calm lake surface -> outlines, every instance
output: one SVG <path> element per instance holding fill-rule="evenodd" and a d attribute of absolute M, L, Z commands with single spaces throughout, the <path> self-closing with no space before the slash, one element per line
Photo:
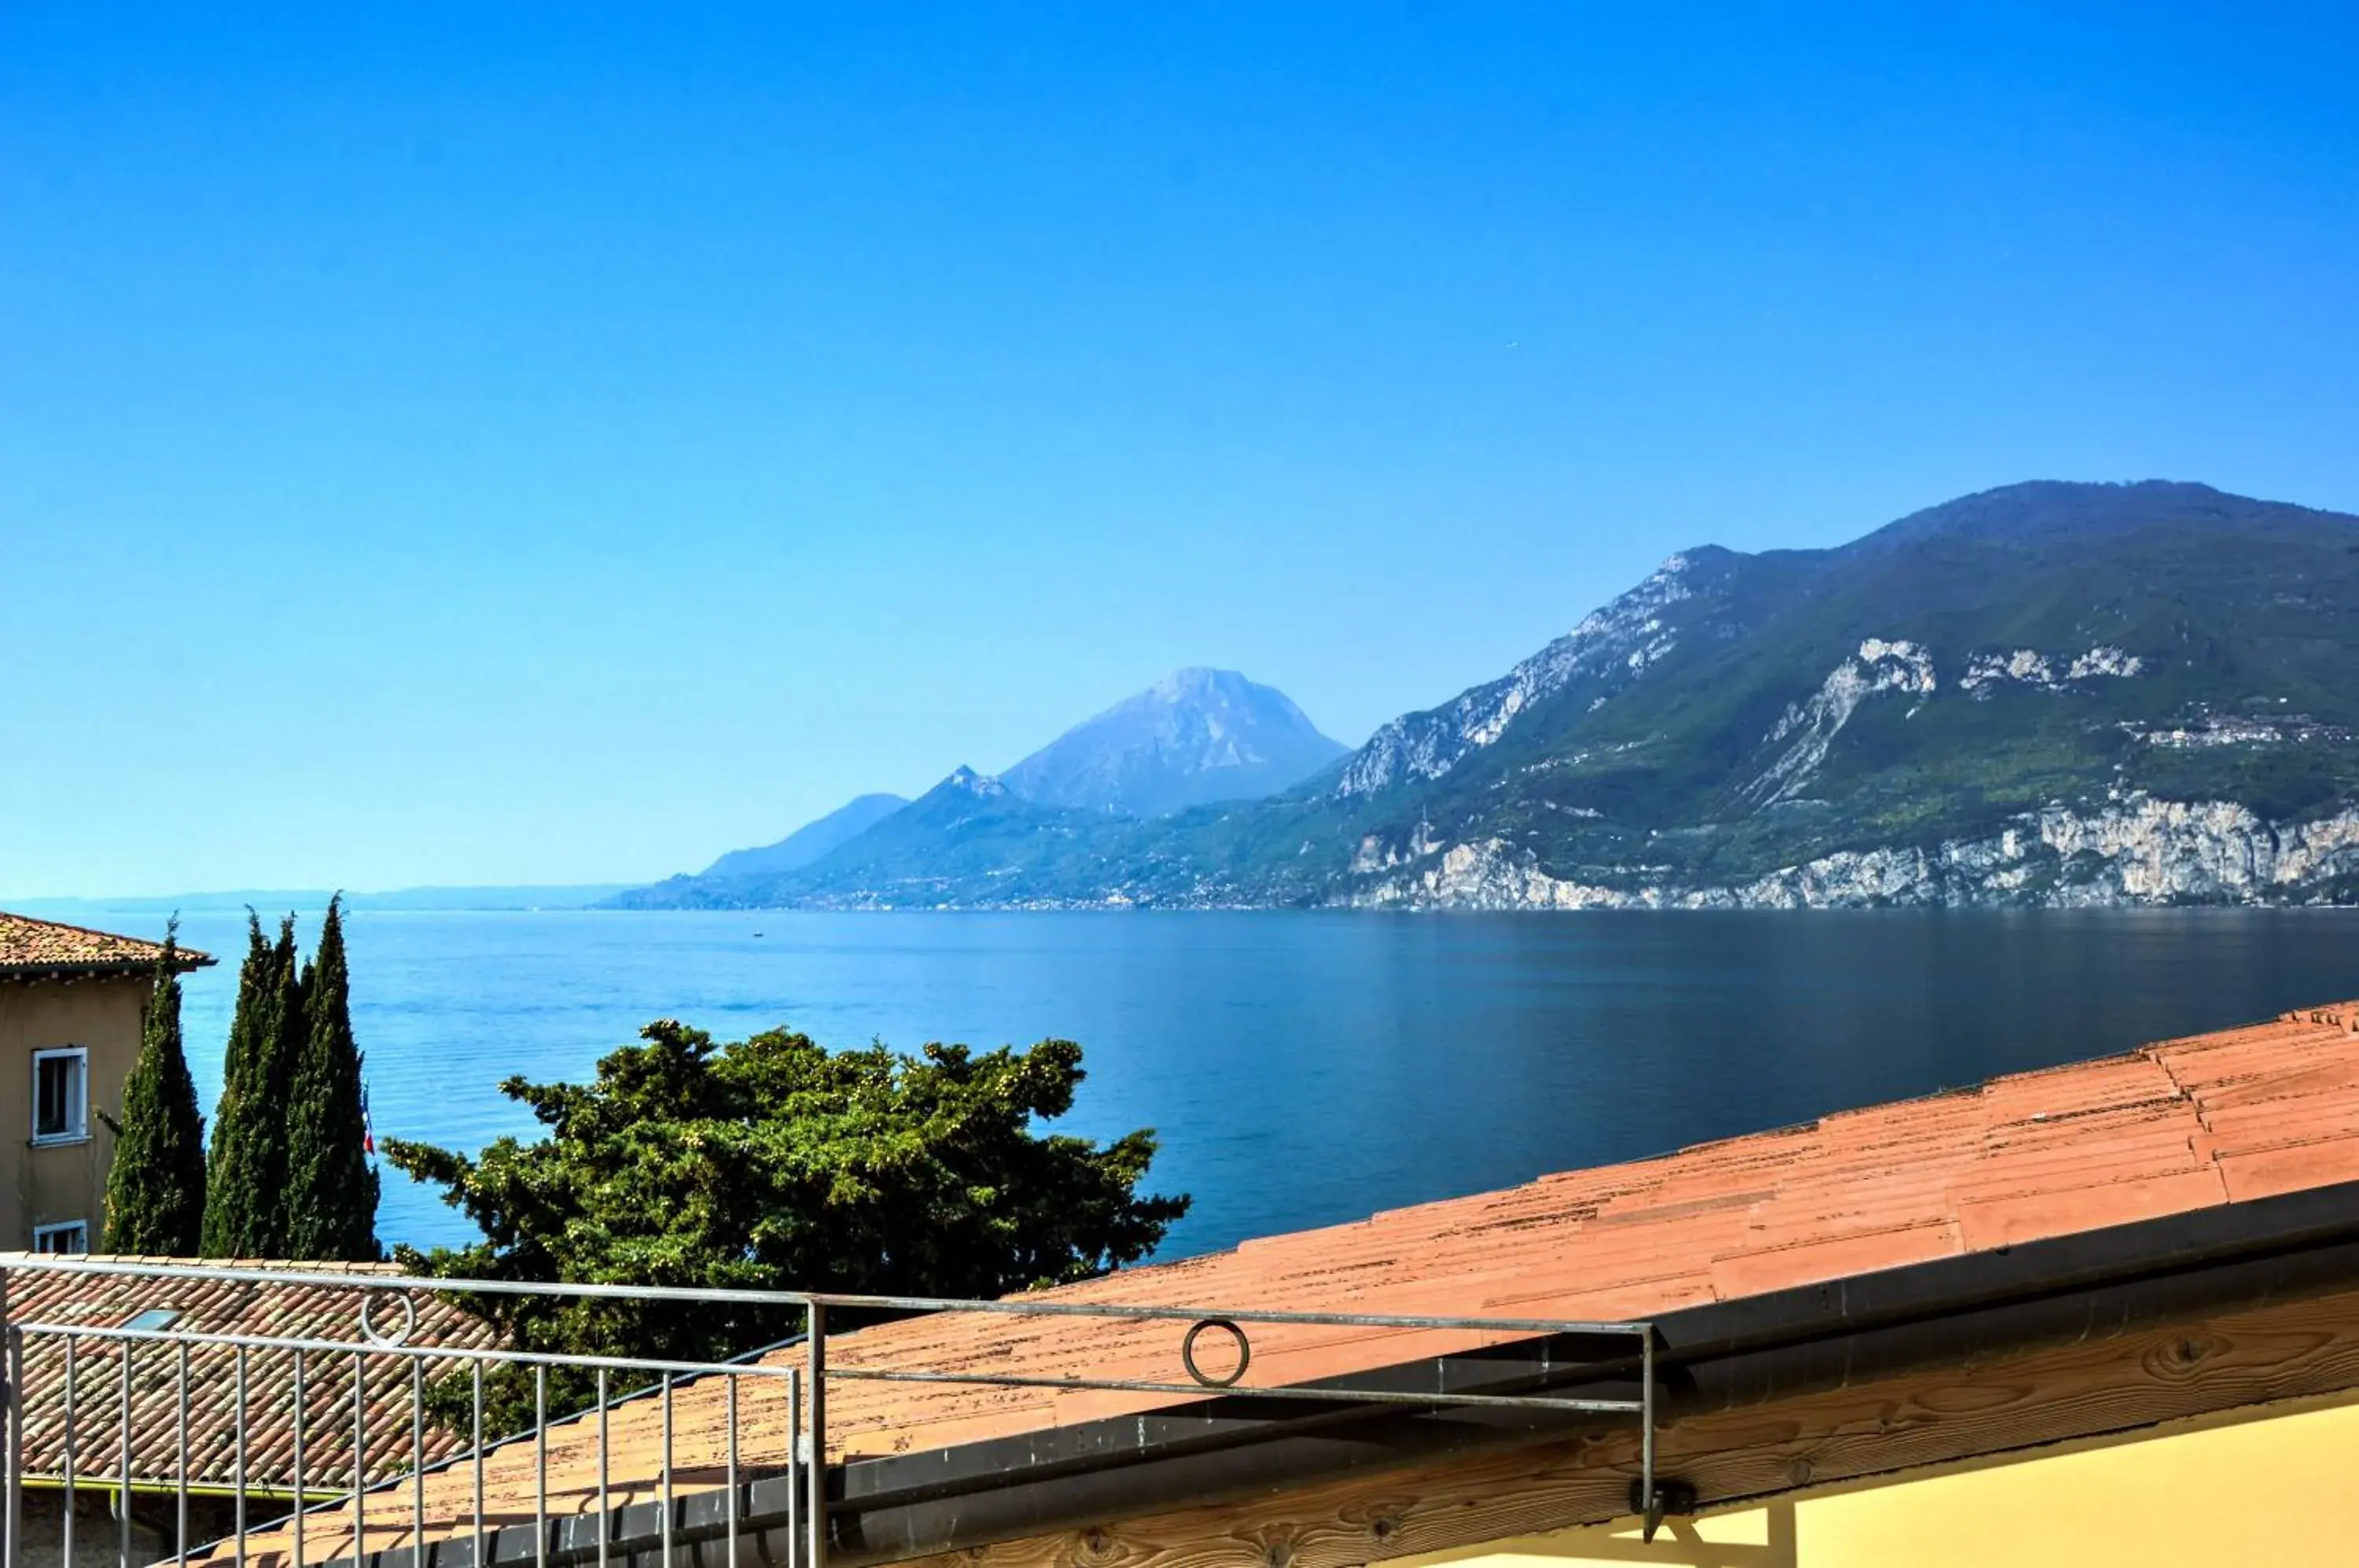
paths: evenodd
<path fill-rule="evenodd" d="M 349 923 L 356 1007 L 377 1132 L 468 1148 L 533 1126 L 495 1086 L 508 1073 L 577 1080 L 649 1018 L 674 1016 L 728 1039 L 784 1023 L 832 1045 L 961 1040 L 982 1047 L 1062 1035 L 1084 1043 L 1090 1076 L 1069 1129 L 1100 1137 L 1153 1125 L 1164 1141 L 1151 1185 L 1194 1194 L 1195 1209 L 1165 1245 L 1165 1258 L 1671 1148 L 2267 1016 L 2281 1008 L 2359 996 L 2359 911 L 1386 915 L 1343 913 L 357 913 Z M 188 985 L 185 1023 L 201 1094 L 217 1093 L 244 914 L 190 911 L 182 939 L 223 960 Z M 460 1244 L 472 1235 L 462 1217 L 388 1170 L 379 1231 L 389 1241 Z M 127 911 L 103 923 L 160 936 L 159 917 Z"/>

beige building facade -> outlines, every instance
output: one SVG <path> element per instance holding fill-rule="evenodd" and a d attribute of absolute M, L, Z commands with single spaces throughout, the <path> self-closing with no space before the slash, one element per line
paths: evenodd
<path fill-rule="evenodd" d="M 0 912 L 0 1247 L 63 1252 L 88 1251 L 102 1242 L 104 1192 L 114 1140 L 100 1113 L 114 1114 L 140 1046 L 145 1007 L 152 990 L 160 947 L 145 941 Z M 209 956 L 185 952 L 179 955 L 183 969 L 210 964 Z"/>

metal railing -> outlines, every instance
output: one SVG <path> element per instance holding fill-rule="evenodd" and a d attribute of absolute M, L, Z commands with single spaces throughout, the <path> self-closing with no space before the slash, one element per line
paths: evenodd
<path fill-rule="evenodd" d="M 451 1280 L 375 1273 L 25 1258 L 0 1268 L 0 1306 L 11 1274 L 128 1275 L 153 1281 L 351 1291 L 355 1333 L 344 1338 L 15 1320 L 6 1328 L 5 1505 L 0 1505 L 0 1568 L 36 1568 L 48 1555 L 27 1533 L 27 1492 L 48 1486 L 60 1496 L 59 1568 L 99 1568 L 102 1557 L 75 1553 L 76 1503 L 93 1490 L 114 1499 L 115 1566 L 223 1560 L 240 1568 L 313 1568 L 375 1558 L 378 1568 L 538 1568 L 655 1555 L 663 1568 L 710 1561 L 699 1548 L 717 1545 L 723 1568 L 774 1561 L 778 1568 L 826 1568 L 830 1537 L 828 1394 L 832 1384 L 874 1382 L 1279 1400 L 1636 1417 L 1641 1461 L 1632 1502 L 1652 1535 L 1663 1505 L 1656 1475 L 1656 1336 L 1647 1323 L 1243 1310 L 1015 1298 L 986 1301 L 831 1293 Z M 1634 1398 L 1308 1383 L 1245 1382 L 1256 1326 L 1439 1332 L 1495 1341 L 1576 1337 L 1618 1345 L 1638 1387 Z M 477 1345 L 415 1342 L 418 1300 L 516 1296 L 800 1310 L 806 1334 L 725 1363 L 547 1354 Z M 951 1313 L 1182 1323 L 1176 1377 L 1092 1377 L 959 1367 L 830 1365 L 830 1311 L 872 1314 Z M 530 1379 L 533 1418 L 526 1431 L 494 1442 L 485 1439 L 486 1378 Z M 191 1410 L 210 1374 L 229 1380 L 227 1443 L 191 1449 Z M 135 1497 L 169 1503 L 168 1552 L 136 1548 Z M 586 1409 L 550 1415 L 550 1377 L 591 1384 Z M 1198 1351 L 1208 1334 L 1227 1344 L 1234 1365 L 1208 1373 Z M 192 1505 L 224 1526 L 211 1547 L 192 1547 Z M 655 1448 L 617 1447 L 613 1430 L 618 1412 Z M 681 1404 L 701 1464 L 678 1463 Z M 757 1530 L 784 1550 L 739 1554 Z M 465 1392 L 463 1419 L 450 1410 L 454 1386 Z M 531 1507 L 515 1495 L 528 1475 Z M 408 1441 L 386 1453 L 386 1430 Z M 284 1500 L 283 1517 L 255 1514 Z"/>

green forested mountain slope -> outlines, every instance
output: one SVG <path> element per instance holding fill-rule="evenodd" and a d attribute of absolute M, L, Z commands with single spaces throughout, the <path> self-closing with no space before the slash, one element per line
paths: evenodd
<path fill-rule="evenodd" d="M 1521 708 L 1492 742 L 1419 769 L 1413 745 L 1364 752 L 1350 767 L 1386 805 L 1360 856 L 1358 878 L 1377 896 L 1418 896 L 1394 871 L 1419 860 L 1418 833 L 1557 880 L 1622 891 L 1729 888 L 1837 854 L 1917 853 L 2023 830 L 2025 813 L 2156 818 L 2157 802 L 2240 807 L 2268 824 L 2295 824 L 2349 806 L 2359 780 L 2359 520 L 2163 483 L 2112 487 L 2041 483 L 1987 493 L 1911 517 L 1840 550 L 1750 556 L 1699 550 L 1659 573 L 1645 610 L 1567 680 Z M 2062 897 L 2099 869 L 2067 854 L 2025 868 L 2021 897 Z M 2156 896 L 2211 896 L 2193 883 Z"/>
<path fill-rule="evenodd" d="M 1685 553 L 1499 680 L 1389 724 L 1343 763 L 1281 798 L 1145 822 L 1027 810 L 919 817 L 914 806 L 797 876 L 731 894 L 747 901 L 885 902 L 897 887 L 948 903 L 1099 902 L 1581 907 L 1621 903 L 2079 902 L 2328 899 L 2359 894 L 2359 518 L 2153 481 L 2126 486 L 2035 483 L 1987 492 L 1913 515 L 1838 550 L 1744 554 L 1707 546 Z"/>

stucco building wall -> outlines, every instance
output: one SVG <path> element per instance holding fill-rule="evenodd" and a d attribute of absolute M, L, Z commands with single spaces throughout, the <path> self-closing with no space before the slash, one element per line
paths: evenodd
<path fill-rule="evenodd" d="M 1385 1568 L 1579 1568 L 1582 1564 L 1650 1563 L 1696 1568 L 2087 1568 L 2093 1564 L 2137 1564 L 2141 1568 L 2215 1568 L 2221 1564 L 2359 1564 L 2359 1400 L 2245 1415 L 1926 1471 L 1666 1524 L 1653 1543 L 1644 1543 L 1636 1523 L 1575 1530 L 1391 1562 Z"/>
<path fill-rule="evenodd" d="M 33 1245 L 35 1226 L 79 1220 L 87 1223 L 90 1246 L 102 1244 L 103 1193 L 114 1140 L 98 1113 L 119 1114 L 122 1091 L 139 1048 L 142 1014 L 153 981 L 144 975 L 97 978 L 0 980 L 0 1246 L 26 1249 Z M 79 1141 L 36 1146 L 33 1141 L 34 1057 L 38 1051 L 77 1046 L 88 1051 L 85 1087 L 87 1136 Z"/>

